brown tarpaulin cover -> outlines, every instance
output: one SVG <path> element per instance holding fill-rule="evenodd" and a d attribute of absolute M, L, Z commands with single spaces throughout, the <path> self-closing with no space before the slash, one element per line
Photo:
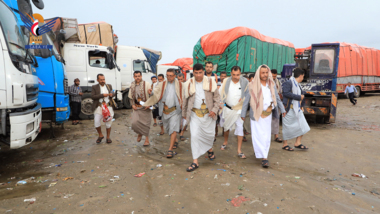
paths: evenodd
<path fill-rule="evenodd" d="M 93 22 L 95 23 L 80 24 L 78 25 L 79 29 L 82 39 L 81 43 L 86 44 L 100 45 L 108 47 L 113 47 L 111 48 L 115 49 L 115 45 L 113 29 L 112 25 L 109 24 L 105 22 Z"/>

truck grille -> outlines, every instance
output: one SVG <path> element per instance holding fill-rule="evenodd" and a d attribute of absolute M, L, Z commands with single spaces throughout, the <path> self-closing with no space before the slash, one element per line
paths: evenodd
<path fill-rule="evenodd" d="M 39 89 L 39 85 L 37 84 L 27 84 L 26 87 L 26 91 L 27 99 L 28 103 L 30 101 L 36 100 L 38 97 Z"/>
<path fill-rule="evenodd" d="M 65 94 L 68 94 L 69 93 L 68 88 L 68 80 L 66 79 L 65 78 L 63 84 L 64 82 L 64 90 Z"/>

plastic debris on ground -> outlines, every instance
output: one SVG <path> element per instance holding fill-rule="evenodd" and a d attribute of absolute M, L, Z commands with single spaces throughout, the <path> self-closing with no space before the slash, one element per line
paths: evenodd
<path fill-rule="evenodd" d="M 250 199 L 243 196 L 241 196 L 237 198 L 234 198 L 231 200 L 231 204 L 235 207 L 239 207 L 243 202 L 247 201 L 251 200 Z"/>
<path fill-rule="evenodd" d="M 16 186 L 19 185 L 23 185 L 27 183 L 27 181 L 23 180 L 17 182 Z"/>
<path fill-rule="evenodd" d="M 353 177 L 368 178 L 366 175 L 357 173 L 352 174 Z"/>
<path fill-rule="evenodd" d="M 141 177 L 146 174 L 145 173 L 144 171 L 143 173 L 140 173 L 133 176 L 135 177 Z"/>
<path fill-rule="evenodd" d="M 69 198 L 75 194 L 67 194 L 62 198 L 66 199 Z"/>
<path fill-rule="evenodd" d="M 119 176 L 114 176 L 114 178 L 109 180 L 112 182 L 113 183 L 116 181 L 120 180 Z"/>
<path fill-rule="evenodd" d="M 223 186 L 230 186 L 230 183 L 225 183 L 227 184 L 220 184 Z"/>
<path fill-rule="evenodd" d="M 24 202 L 35 202 L 36 200 L 37 199 L 33 197 L 33 198 L 28 199 L 24 199 Z"/>
<path fill-rule="evenodd" d="M 108 187 L 106 185 L 103 185 L 99 186 L 99 188 L 103 188 Z"/>
<path fill-rule="evenodd" d="M 157 164 L 156 167 L 158 168 L 162 167 L 162 164 Z"/>
<path fill-rule="evenodd" d="M 63 179 L 65 181 L 70 180 L 75 178 L 72 177 L 67 177 Z"/>
<path fill-rule="evenodd" d="M 58 183 L 56 182 L 52 183 L 50 183 L 49 187 L 52 187 L 56 185 Z"/>

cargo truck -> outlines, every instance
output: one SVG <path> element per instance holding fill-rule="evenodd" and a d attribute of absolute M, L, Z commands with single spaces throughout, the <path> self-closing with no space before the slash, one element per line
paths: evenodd
<path fill-rule="evenodd" d="M 64 57 L 66 64 L 69 82 L 78 77 L 81 81 L 82 91 L 86 91 L 82 98 L 82 109 L 81 118 L 89 118 L 92 114 L 89 107 L 92 102 L 88 95 L 91 91 L 91 85 L 96 84 L 96 77 L 94 80 L 92 75 L 96 75 L 110 67 L 120 69 L 120 74 L 114 73 L 117 70 L 107 71 L 111 76 L 106 78 L 116 91 L 115 101 L 119 108 L 131 108 L 128 97 L 129 88 L 133 80 L 133 71 L 141 71 L 143 75 L 143 80 L 150 81 L 150 77 L 156 74 L 156 67 L 157 63 L 161 58 L 161 52 L 142 47 L 138 47 L 117 45 L 118 39 L 114 33 L 112 25 L 105 22 L 96 22 L 84 24 L 78 24 L 76 18 L 66 18 L 60 17 L 53 28 L 53 31 L 58 35 L 54 42 L 57 49 Z M 102 69 L 91 66 L 96 60 L 100 60 Z M 114 65 L 111 65 L 111 58 L 107 58 L 111 52 L 114 60 Z M 92 55 L 96 49 L 102 52 L 100 55 Z M 90 60 L 90 63 L 86 68 L 83 59 Z M 68 51 L 77 54 L 76 57 L 71 57 L 71 54 L 65 53 Z M 74 66 L 74 63 L 82 63 L 84 64 Z M 85 54 L 80 57 L 79 54 Z M 84 79 L 91 77 L 93 79 Z"/>
<path fill-rule="evenodd" d="M 50 129 L 51 137 L 55 137 L 54 135 L 53 124 L 62 124 L 68 120 L 70 115 L 69 99 L 68 90 L 67 92 L 68 84 L 63 59 L 54 46 L 52 41 L 55 37 L 54 32 L 50 32 L 41 35 L 42 39 L 42 43 L 39 45 L 50 46 L 52 49 L 36 49 L 30 50 L 36 58 L 39 65 L 36 69 L 39 80 L 39 94 L 37 102 L 41 104 L 42 110 L 42 122 L 49 123 Z M 24 37 L 29 40 L 30 33 L 28 29 L 25 28 L 21 16 L 33 17 L 33 10 L 29 0 L 5 0 L 8 5 L 15 13 L 19 23 L 23 29 Z M 38 1 L 37 5 L 39 9 L 43 9 L 43 1 Z M 46 23 L 39 23 L 39 25 L 43 25 Z M 42 2 L 42 7 L 40 6 Z"/>
<path fill-rule="evenodd" d="M 12 149 L 16 149 L 31 143 L 35 140 L 41 129 L 41 105 L 37 103 L 39 89 L 37 73 L 35 68 L 39 66 L 35 58 L 24 45 L 26 45 L 22 30 L 19 24 L 16 16 L 11 9 L 4 1 L 0 0 L 0 142 L 7 144 Z"/>
<path fill-rule="evenodd" d="M 194 47 L 193 54 L 193 62 L 205 65 L 205 62 L 210 61 L 214 63 L 214 71 L 219 75 L 221 71 L 226 71 L 229 77 L 232 66 L 238 66 L 242 69 L 242 73 L 254 73 L 259 66 L 263 64 L 267 65 L 272 69 L 277 69 L 280 74 L 284 64 L 294 63 L 294 57 L 295 49 L 293 43 L 263 35 L 254 29 L 243 27 L 237 27 L 231 29 L 212 32 L 201 37 Z"/>
<path fill-rule="evenodd" d="M 281 81 L 285 81 L 288 77 L 292 75 L 292 67 L 298 67 L 306 71 L 305 77 L 301 85 L 302 89 L 306 92 L 305 101 L 305 115 L 316 115 L 318 122 L 334 123 L 336 119 L 337 103 L 337 98 L 339 93 L 344 93 L 345 88 L 350 81 L 357 89 L 356 97 L 367 92 L 380 92 L 380 51 L 373 48 L 369 48 L 349 43 L 336 42 L 334 43 L 328 43 L 314 44 L 310 47 L 303 49 L 295 54 L 296 65 L 285 65 L 284 70 L 281 75 Z"/>

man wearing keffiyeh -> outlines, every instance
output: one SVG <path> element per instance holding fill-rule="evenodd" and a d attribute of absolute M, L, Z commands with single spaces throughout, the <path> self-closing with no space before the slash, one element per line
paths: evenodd
<path fill-rule="evenodd" d="M 285 110 L 277 91 L 270 69 L 267 65 L 261 65 L 257 70 L 254 79 L 249 84 L 249 89 L 247 90 L 241 114 L 242 120 L 244 120 L 247 113 L 248 105 L 250 105 L 250 112 L 249 112 L 251 124 L 251 136 L 256 158 L 262 158 L 262 166 L 265 168 L 269 167 L 268 156 L 270 146 L 271 134 L 271 125 L 272 117 L 278 117 L 277 104 L 284 116 L 286 115 Z"/>
<path fill-rule="evenodd" d="M 293 72 L 294 74 L 288 81 L 283 84 L 283 103 L 285 107 L 287 114 L 283 119 L 283 139 L 284 137 L 283 145 L 283 149 L 289 151 L 295 151 L 287 145 L 287 141 L 296 137 L 295 148 L 303 150 L 309 149 L 300 143 L 303 135 L 310 131 L 310 128 L 307 122 L 303 113 L 302 100 L 303 102 L 304 96 L 302 94 L 302 90 L 299 84 L 303 80 L 305 72 L 301 68 L 296 68 Z"/>

